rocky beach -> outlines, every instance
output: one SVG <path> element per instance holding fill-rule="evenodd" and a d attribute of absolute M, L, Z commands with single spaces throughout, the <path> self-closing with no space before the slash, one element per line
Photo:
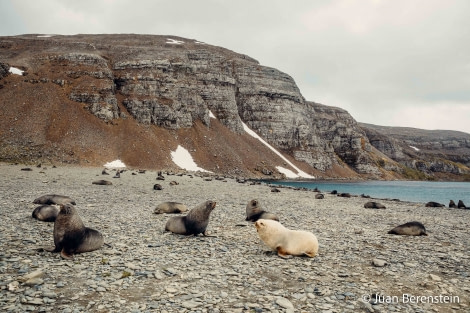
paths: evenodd
<path fill-rule="evenodd" d="M 157 172 L 128 169 L 115 179 L 113 170 L 107 170 L 111 175 L 101 175 L 102 168 L 30 166 L 30 171 L 21 170 L 29 166 L 1 163 L 0 168 L 1 177 L 0 288 L 0 312 L 237 312 L 470 312 L 470 257 L 469 210 L 425 207 L 424 203 L 414 203 L 379 199 L 386 209 L 365 209 L 364 204 L 370 200 L 358 196 L 340 197 L 324 192 L 325 199 L 315 199 L 315 192 L 282 187 L 275 194 L 267 184 L 238 183 L 235 178 L 217 179 L 208 175 L 170 175 L 163 173 L 165 180 L 156 180 Z M 63 260 L 58 253 L 39 251 L 43 247 L 53 246 L 53 224 L 35 220 L 31 216 L 34 199 L 45 194 L 56 194 L 69 196 L 76 201 L 76 207 L 85 225 L 101 231 L 107 244 L 97 251 L 75 255 L 74 260 Z M 270 251 L 260 240 L 252 223 L 245 221 L 245 205 L 252 199 L 257 199 L 265 210 L 276 214 L 286 228 L 307 230 L 315 234 L 319 242 L 319 255 L 314 258 L 298 257 L 283 259 Z M 164 226 L 171 215 L 152 213 L 159 203 L 167 201 L 181 202 L 192 208 L 208 199 L 218 202 L 211 215 L 208 230 L 211 237 L 182 236 L 163 232 Z M 386 234 L 393 227 L 411 221 L 419 221 L 425 225 L 428 236 L 399 236 Z M 98 179 L 108 179 L 113 184 L 105 186 L 91 184 Z M 155 183 L 161 184 L 164 190 L 153 190 Z"/>

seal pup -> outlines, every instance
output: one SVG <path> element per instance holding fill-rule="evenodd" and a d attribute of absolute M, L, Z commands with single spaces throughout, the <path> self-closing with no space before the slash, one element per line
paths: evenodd
<path fill-rule="evenodd" d="M 426 230 L 423 224 L 419 222 L 415 221 L 411 222 L 409 222 L 398 226 L 389 231 L 388 234 L 403 235 L 414 236 L 418 236 L 422 235 L 427 236 Z"/>
<path fill-rule="evenodd" d="M 32 213 L 32 217 L 40 221 L 49 222 L 54 222 L 56 219 L 59 213 L 60 208 L 54 205 L 40 205 L 34 209 Z"/>
<path fill-rule="evenodd" d="M 256 222 L 259 219 L 269 219 L 279 221 L 279 219 L 275 214 L 267 212 L 262 209 L 258 200 L 256 199 L 252 199 L 254 200 L 249 201 L 247 205 L 246 206 L 246 221 Z"/>
<path fill-rule="evenodd" d="M 59 252 L 64 259 L 73 259 L 73 254 L 78 253 L 90 252 L 99 249 L 104 243 L 104 239 L 101 233 L 94 229 L 86 227 L 83 223 L 74 206 L 70 204 L 65 204 L 60 206 L 60 210 L 55 222 L 53 233 L 55 247 L 45 250 L 52 252 Z"/>
<path fill-rule="evenodd" d="M 385 205 L 382 204 L 377 202 L 371 201 L 369 202 L 368 202 L 364 204 L 364 208 L 381 209 L 386 209 Z"/>
<path fill-rule="evenodd" d="M 217 202 L 209 200 L 202 203 L 194 208 L 190 210 L 186 216 L 179 216 L 171 217 L 167 222 L 165 226 L 165 231 L 169 231 L 177 234 L 186 235 L 197 235 L 201 233 L 205 236 L 207 236 L 206 231 L 209 222 L 209 218 L 210 214 L 215 207 Z"/>
<path fill-rule="evenodd" d="M 319 247 L 317 238 L 313 233 L 301 230 L 292 230 L 288 229 L 278 222 L 273 220 L 260 219 L 254 223 L 260 238 L 268 247 L 277 252 L 278 256 L 283 258 L 287 258 L 291 255 L 306 255 L 310 257 L 315 257 L 318 253 L 318 249 Z"/>
<path fill-rule="evenodd" d="M 176 202 L 164 202 L 157 205 L 157 206 L 154 211 L 155 214 L 172 213 L 182 213 L 188 211 L 188 210 L 187 206 L 182 203 Z"/>
<path fill-rule="evenodd" d="M 324 199 L 324 195 L 325 194 L 319 193 L 315 195 L 315 199 Z"/>
<path fill-rule="evenodd" d="M 47 204 L 49 205 L 54 204 L 61 205 L 69 203 L 75 205 L 76 203 L 74 200 L 67 196 L 52 194 L 48 194 L 50 195 L 44 195 L 40 197 L 35 199 L 33 202 L 35 204 Z"/>
<path fill-rule="evenodd" d="M 93 181 L 92 184 L 99 185 L 112 185 L 112 182 L 107 180 L 95 180 L 97 181 Z"/>

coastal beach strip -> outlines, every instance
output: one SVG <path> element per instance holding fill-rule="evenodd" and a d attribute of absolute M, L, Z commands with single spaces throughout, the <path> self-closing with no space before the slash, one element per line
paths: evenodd
<path fill-rule="evenodd" d="M 355 196 L 347 198 L 325 193 L 325 199 L 315 199 L 316 192 L 281 188 L 275 194 L 267 184 L 238 183 L 235 178 L 217 179 L 209 174 L 176 176 L 163 172 L 164 180 L 156 181 L 157 171 L 128 169 L 114 179 L 114 169 L 108 169 L 110 175 L 102 176 L 102 168 L 31 166 L 29 171 L 20 170 L 28 166 L 1 163 L 0 168 L 0 290 L 0 312 L 46 311 L 59 312 L 253 312 L 464 312 L 470 311 L 470 233 L 470 210 L 425 207 L 423 203 L 416 203 L 379 200 L 387 209 L 365 209 L 364 204 L 371 200 Z M 104 236 L 106 245 L 95 251 L 76 255 L 73 261 L 61 259 L 59 254 L 39 251 L 42 247 L 53 246 L 53 224 L 35 220 L 31 216 L 34 199 L 45 194 L 66 195 L 75 200 L 78 213 L 86 226 L 99 230 Z M 304 257 L 280 258 L 268 249 L 259 238 L 253 223 L 245 221 L 245 207 L 250 199 L 257 199 L 264 209 L 277 215 L 285 228 L 310 231 L 319 239 L 319 255 L 313 258 Z M 159 203 L 170 201 L 181 202 L 191 209 L 207 199 L 218 203 L 211 214 L 207 231 L 212 237 L 175 235 L 163 232 L 166 221 L 173 215 L 152 213 Z M 402 236 L 386 234 L 391 228 L 410 221 L 419 221 L 425 225 L 428 236 Z M 93 185 L 92 180 L 108 179 L 113 185 Z M 157 182 L 162 185 L 163 190 L 152 189 Z"/>

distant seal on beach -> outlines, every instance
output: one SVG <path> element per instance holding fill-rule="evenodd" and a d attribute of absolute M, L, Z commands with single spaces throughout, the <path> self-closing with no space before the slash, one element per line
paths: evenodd
<path fill-rule="evenodd" d="M 33 202 L 35 204 L 49 204 L 47 205 L 55 204 L 60 205 L 69 203 L 75 205 L 76 203 L 74 200 L 67 196 L 52 194 L 48 194 L 50 195 L 44 195 L 40 197 L 35 199 Z"/>
<path fill-rule="evenodd" d="M 385 205 L 384 205 L 380 203 L 371 201 L 372 202 L 368 202 L 364 204 L 364 208 L 381 209 L 386 209 Z"/>
<path fill-rule="evenodd" d="M 425 207 L 445 207 L 445 205 L 435 202 L 431 201 L 431 202 L 426 203 Z"/>
<path fill-rule="evenodd" d="M 268 247 L 277 252 L 279 257 L 286 258 L 290 255 L 306 255 L 310 257 L 315 257 L 318 253 L 318 241 L 315 235 L 310 232 L 299 230 L 289 230 L 277 221 L 261 219 L 255 222 L 255 227 L 260 238 Z"/>
<path fill-rule="evenodd" d="M 164 202 L 157 205 L 157 206 L 154 211 L 155 214 L 172 213 L 182 213 L 188 211 L 188 210 L 187 206 L 182 203 L 176 202 Z"/>
<path fill-rule="evenodd" d="M 411 222 L 409 222 L 398 226 L 394 228 L 388 232 L 389 234 L 402 235 L 414 236 L 418 236 L 422 235 L 427 236 L 426 230 L 423 224 L 419 222 L 415 221 Z"/>
<path fill-rule="evenodd" d="M 60 208 L 54 205 L 40 205 L 34 209 L 32 213 L 32 217 L 40 221 L 49 222 L 54 222 L 59 214 Z"/>
<path fill-rule="evenodd" d="M 319 193 L 315 195 L 315 199 L 324 199 L 324 195 L 325 194 Z"/>
<path fill-rule="evenodd" d="M 101 233 L 94 229 L 86 227 L 83 223 L 74 206 L 70 204 L 65 204 L 60 206 L 60 210 L 55 222 L 53 233 L 55 247 L 47 250 L 51 252 L 60 252 L 61 256 L 66 259 L 72 259 L 74 254 L 79 253 L 90 252 L 99 249 L 104 243 L 104 239 Z"/>
<path fill-rule="evenodd" d="M 457 208 L 457 206 L 453 200 L 450 200 L 448 207 L 451 208 Z"/>
<path fill-rule="evenodd" d="M 158 184 L 154 184 L 153 189 L 156 190 L 162 190 L 163 189 L 162 185 Z"/>
<path fill-rule="evenodd" d="M 341 193 L 336 195 L 339 197 L 347 197 L 347 198 L 351 197 L 351 194 L 349 193 Z"/>
<path fill-rule="evenodd" d="M 186 235 L 197 235 L 201 233 L 205 236 L 207 236 L 206 231 L 209 222 L 209 218 L 210 214 L 216 205 L 215 201 L 208 200 L 202 203 L 194 208 L 190 210 L 186 216 L 181 216 L 171 217 L 167 222 L 165 226 L 165 231 L 169 231 L 177 234 Z"/>
<path fill-rule="evenodd" d="M 99 185 L 112 185 L 112 182 L 107 180 L 95 180 L 97 181 L 93 181 L 92 184 Z"/>
<path fill-rule="evenodd" d="M 275 214 L 268 212 L 264 211 L 261 207 L 259 202 L 257 199 L 250 200 L 246 206 L 246 221 L 256 222 L 259 219 L 269 219 L 279 221 L 279 219 Z"/>
<path fill-rule="evenodd" d="M 459 199 L 457 206 L 458 208 L 463 209 L 467 209 L 467 208 L 461 199 L 460 201 Z"/>

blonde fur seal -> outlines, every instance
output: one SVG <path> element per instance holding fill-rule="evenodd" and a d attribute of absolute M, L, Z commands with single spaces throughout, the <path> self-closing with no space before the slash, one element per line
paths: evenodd
<path fill-rule="evenodd" d="M 279 219 L 275 214 L 267 212 L 262 209 L 258 200 L 254 199 L 249 201 L 246 207 L 246 219 L 244 220 L 248 221 L 255 222 L 260 219 L 269 219 L 277 221 L 279 221 Z"/>
<path fill-rule="evenodd" d="M 181 216 L 171 217 L 167 222 L 165 226 L 165 231 L 169 231 L 177 234 L 186 235 L 197 235 L 201 233 L 206 237 L 206 229 L 209 222 L 209 218 L 210 214 L 216 205 L 215 201 L 209 200 L 202 203 L 196 207 L 190 210 L 186 216 Z"/>
<path fill-rule="evenodd" d="M 53 234 L 55 247 L 47 250 L 53 252 L 60 252 L 61 256 L 66 259 L 73 259 L 73 254 L 77 253 L 90 252 L 99 249 L 104 243 L 104 238 L 100 232 L 91 228 L 85 227 L 74 206 L 70 204 L 60 205 L 60 210 L 55 222 Z"/>
<path fill-rule="evenodd" d="M 318 253 L 318 249 L 319 247 L 317 238 L 313 233 L 300 230 L 290 230 L 288 229 L 278 222 L 273 220 L 259 219 L 255 224 L 259 237 L 268 247 L 277 252 L 278 256 L 286 258 L 290 255 L 306 255 L 310 257 L 315 257 Z"/>

